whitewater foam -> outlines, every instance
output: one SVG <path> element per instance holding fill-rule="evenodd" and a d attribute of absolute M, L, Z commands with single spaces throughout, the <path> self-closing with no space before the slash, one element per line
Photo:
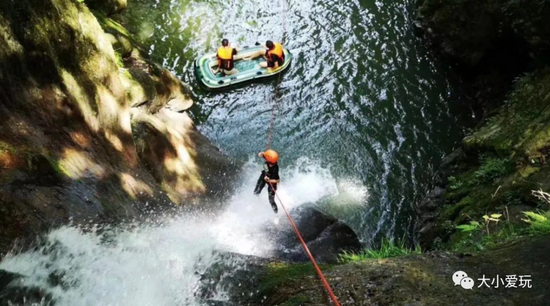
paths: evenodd
<path fill-rule="evenodd" d="M 201 283 L 201 276 L 212 265 L 222 260 L 221 253 L 228 252 L 267 257 L 273 250 L 272 241 L 262 229 L 266 222 L 272 222 L 279 226 L 286 225 L 283 214 L 274 215 L 268 202 L 265 190 L 259 197 L 252 194 L 253 187 L 261 169 L 257 163 L 249 162 L 244 166 L 245 180 L 242 185 L 229 201 L 227 209 L 217 216 L 211 217 L 180 216 L 162 221 L 161 225 L 137 225 L 124 229 L 92 229 L 84 230 L 73 227 L 61 227 L 47 235 L 41 247 L 24 253 L 8 255 L 0 264 L 0 269 L 24 275 L 26 286 L 35 286 L 52 296 L 56 305 L 121 305 L 202 305 L 201 299 L 195 295 Z M 306 202 L 313 202 L 338 192 L 337 184 L 328 171 L 305 159 L 289 169 L 281 171 L 280 198 L 290 209 Z M 215 299 L 222 300 L 227 299 L 227 294 L 219 290 Z"/>

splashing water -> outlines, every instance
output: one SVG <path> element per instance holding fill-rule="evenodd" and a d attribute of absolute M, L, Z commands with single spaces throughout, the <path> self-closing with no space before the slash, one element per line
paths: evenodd
<path fill-rule="evenodd" d="M 175 217 L 155 225 L 144 225 L 123 229 L 93 229 L 86 231 L 73 227 L 63 227 L 48 234 L 40 248 L 25 253 L 8 255 L 0 264 L 1 269 L 25 276 L 25 285 L 40 288 L 52 297 L 56 305 L 184 305 L 203 305 L 202 301 L 196 295 L 202 275 L 210 266 L 223 260 L 221 253 L 229 252 L 266 257 L 270 256 L 274 246 L 272 241 L 262 229 L 266 222 L 275 222 L 279 227 L 288 226 L 287 221 L 282 214 L 274 215 L 268 202 L 266 191 L 255 197 L 252 192 L 260 167 L 249 162 L 243 171 L 247 178 L 229 201 L 227 209 L 217 216 L 210 217 L 186 216 Z M 336 183 L 328 171 L 303 160 L 294 169 L 282 170 L 283 178 L 280 187 L 280 197 L 289 209 L 306 202 L 314 202 L 338 192 Z M 218 289 L 216 300 L 228 300 L 227 293 Z"/>

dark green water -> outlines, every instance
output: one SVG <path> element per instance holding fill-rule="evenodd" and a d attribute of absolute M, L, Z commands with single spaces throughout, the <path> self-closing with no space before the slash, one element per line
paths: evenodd
<path fill-rule="evenodd" d="M 282 156 L 281 167 L 289 172 L 305 165 L 325 169 L 341 193 L 325 203 L 326 209 L 348 221 L 366 243 L 379 236 L 401 236 L 409 230 L 415 217 L 414 205 L 425 193 L 431 177 L 442 156 L 450 151 L 460 140 L 469 116 L 459 89 L 449 76 L 447 67 L 438 64 L 422 41 L 414 35 L 411 25 L 413 3 L 403 0 L 360 1 L 326 0 L 287 0 L 284 27 L 286 45 L 295 55 L 291 68 L 282 76 L 272 145 Z M 217 93 L 210 93 L 200 88 L 193 76 L 193 60 L 206 52 L 215 51 L 222 36 L 242 46 L 267 39 L 281 40 L 283 33 L 281 6 L 278 2 L 264 1 L 133 0 L 125 15 L 131 31 L 138 35 L 153 58 L 174 72 L 190 85 L 197 102 L 191 112 L 200 130 L 227 154 L 246 161 L 265 147 L 277 80 L 271 80 Z"/>

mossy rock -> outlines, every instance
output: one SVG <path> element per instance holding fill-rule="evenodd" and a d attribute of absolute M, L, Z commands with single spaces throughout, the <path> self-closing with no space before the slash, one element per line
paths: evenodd
<path fill-rule="evenodd" d="M 127 0 L 85 0 L 85 3 L 92 9 L 100 11 L 108 16 L 122 12 L 123 10 L 127 8 Z"/>
<path fill-rule="evenodd" d="M 131 76 L 134 83 L 131 88 L 136 87 L 142 87 L 130 90 L 129 93 L 131 96 L 131 100 L 130 105 L 133 107 L 138 106 L 148 101 L 153 101 L 157 96 L 157 91 L 155 82 L 148 73 L 139 68 L 130 68 L 128 70 Z"/>
<path fill-rule="evenodd" d="M 125 57 L 129 56 L 132 52 L 134 48 L 133 44 L 132 43 L 126 36 L 122 35 L 118 34 L 120 35 L 116 35 L 116 42 L 113 46 L 114 50 L 118 52 L 124 57 Z"/>
<path fill-rule="evenodd" d="M 547 123 L 550 122 L 550 79 L 550 69 L 545 69 L 525 76 L 518 80 L 505 105 L 500 109 L 498 114 L 488 120 L 481 129 L 470 136 L 466 137 L 463 143 L 466 151 L 489 152 L 495 152 L 502 157 L 513 156 L 517 160 L 525 162 L 534 156 L 548 155 L 550 151 L 550 128 Z"/>

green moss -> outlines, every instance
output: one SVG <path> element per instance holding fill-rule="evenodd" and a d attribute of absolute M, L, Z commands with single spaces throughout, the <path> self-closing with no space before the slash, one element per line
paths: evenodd
<path fill-rule="evenodd" d="M 469 150 L 477 150 L 497 152 L 499 156 L 514 156 L 518 159 L 526 160 L 522 157 L 538 156 L 550 143 L 550 128 L 547 123 L 550 119 L 550 109 L 546 106 L 550 105 L 550 69 L 545 69 L 520 78 L 517 82 L 506 103 L 501 109 L 498 114 L 491 119 L 477 132 L 470 136 L 465 138 L 464 143 Z"/>
<path fill-rule="evenodd" d="M 475 183 L 480 184 L 491 182 L 505 174 L 509 173 L 512 169 L 512 165 L 509 159 L 505 159 L 488 157 L 483 157 L 481 160 L 481 164 L 477 171 L 475 171 L 474 175 Z"/>
<path fill-rule="evenodd" d="M 448 177 L 449 184 L 448 188 L 451 190 L 457 190 L 463 187 L 463 182 L 459 180 L 454 176 L 449 176 L 451 177 Z"/>
<path fill-rule="evenodd" d="M 266 272 L 261 279 L 260 286 L 260 296 L 264 295 L 268 295 L 273 292 L 278 287 L 282 285 L 287 285 L 291 281 L 295 281 L 306 277 L 313 276 L 315 281 L 317 281 L 316 272 L 311 263 L 296 264 L 276 263 L 272 263 L 267 266 Z M 333 266 L 329 265 L 320 265 L 320 268 L 324 271 L 330 270 Z"/>
<path fill-rule="evenodd" d="M 525 226 L 518 226 L 511 223 L 506 222 L 501 225 L 501 229 L 494 233 L 483 236 L 481 244 L 485 248 L 492 249 L 497 247 L 505 243 L 507 243 L 519 237 L 525 233 Z"/>
<path fill-rule="evenodd" d="M 126 28 L 119 23 L 108 17 L 104 14 L 101 12 L 94 10 L 92 10 L 99 23 L 106 33 L 117 33 L 122 34 L 127 37 L 130 37 L 130 33 L 126 30 Z"/>
<path fill-rule="evenodd" d="M 132 82 L 133 80 L 132 74 L 130 73 L 129 69 L 126 69 L 124 64 L 123 57 L 119 52 L 115 50 L 114 53 L 115 57 L 115 61 L 121 75 L 125 77 L 130 81 L 128 82 Z"/>
<path fill-rule="evenodd" d="M 115 51 L 114 53 L 115 57 L 115 61 L 117 66 L 119 69 L 123 69 L 124 67 L 124 63 L 122 57 L 122 56 L 119 52 Z"/>
<path fill-rule="evenodd" d="M 457 218 L 461 215 L 461 211 L 466 207 L 472 204 L 473 202 L 472 198 L 467 196 L 463 198 L 459 201 L 459 202 L 453 205 L 444 206 L 446 207 L 442 210 L 441 216 L 443 220 L 447 220 L 456 221 Z"/>
<path fill-rule="evenodd" d="M 0 151 L 6 151 L 13 154 L 17 154 L 18 150 L 13 146 L 5 142 L 1 141 L 0 142 Z"/>
<path fill-rule="evenodd" d="M 43 155 L 45 156 L 54 172 L 60 177 L 70 177 L 69 173 L 68 172 L 61 164 L 57 158 L 53 157 L 50 155 Z"/>
<path fill-rule="evenodd" d="M 305 303 L 310 302 L 310 300 L 307 296 L 303 295 L 298 295 L 292 297 L 281 305 L 282 306 L 299 306 L 304 304 Z"/>
<path fill-rule="evenodd" d="M 518 173 L 520 174 L 522 178 L 526 178 L 539 171 L 540 169 L 541 168 L 537 167 L 526 166 L 519 169 L 518 168 Z"/>

